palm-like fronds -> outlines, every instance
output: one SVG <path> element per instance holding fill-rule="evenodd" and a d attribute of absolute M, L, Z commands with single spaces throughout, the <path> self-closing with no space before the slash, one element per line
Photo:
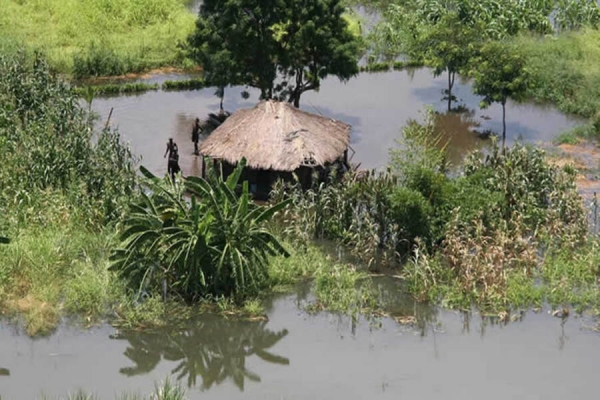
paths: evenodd
<path fill-rule="evenodd" d="M 276 254 L 287 255 L 287 252 L 263 224 L 286 206 L 289 200 L 268 207 L 258 206 L 251 201 L 247 182 L 242 183 L 240 195 L 236 191 L 246 161 L 242 160 L 236 169 L 226 181 L 212 173 L 207 180 L 195 177 L 190 177 L 176 183 L 158 178 L 142 167 L 142 173 L 146 176 L 145 191 L 131 207 L 131 212 L 123 222 L 122 248 L 114 251 L 112 268 L 120 272 L 139 292 L 166 279 L 172 291 L 190 300 L 209 294 L 215 295 L 241 293 L 257 289 L 266 276 L 268 256 Z"/>

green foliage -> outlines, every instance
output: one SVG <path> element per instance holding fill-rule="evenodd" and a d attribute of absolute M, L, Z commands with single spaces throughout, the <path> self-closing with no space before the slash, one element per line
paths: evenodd
<path fill-rule="evenodd" d="M 152 66 L 138 57 L 133 56 L 130 54 L 119 54 L 113 49 L 105 44 L 99 44 L 93 41 L 88 47 L 73 55 L 73 65 L 72 72 L 75 79 L 81 79 L 90 77 L 107 76 L 117 76 L 132 72 L 137 73 L 151 68 Z"/>
<path fill-rule="evenodd" d="M 590 0 L 557 0 L 554 18 L 554 24 L 557 29 L 564 30 L 575 30 L 584 27 L 590 27 L 597 28 L 600 21 L 600 9 L 596 1 Z"/>
<path fill-rule="evenodd" d="M 320 80 L 329 75 L 336 75 L 342 80 L 346 80 L 358 73 L 359 39 L 349 31 L 347 20 L 342 17 L 344 9 L 339 0 L 275 0 L 264 3 L 253 0 L 231 0 L 223 2 L 213 0 L 203 2 L 194 33 L 187 39 L 191 57 L 203 66 L 206 81 L 211 85 L 223 88 L 229 85 L 247 85 L 261 89 L 261 98 L 286 98 L 297 106 L 302 92 L 319 89 Z M 282 82 L 276 86 L 274 82 L 278 72 L 284 76 Z"/>
<path fill-rule="evenodd" d="M 116 95 L 132 93 L 141 93 L 153 90 L 158 90 L 158 84 L 151 84 L 139 82 L 137 83 L 115 84 L 93 85 L 89 85 L 78 87 L 74 87 L 73 90 L 74 94 L 87 99 L 91 95 L 95 96 L 110 95 Z"/>
<path fill-rule="evenodd" d="M 132 166 L 134 160 L 129 150 L 121 144 L 119 133 L 108 130 L 100 131 L 96 145 L 90 143 L 93 131 L 91 117 L 79 105 L 69 86 L 52 75 L 44 59 L 39 54 L 31 65 L 23 55 L 15 57 L 0 57 L 0 163 L 11 168 L 3 168 L 0 172 L 0 183 L 3 189 L 0 195 L 0 209 L 14 207 L 17 217 L 35 202 L 35 193 L 50 188 L 68 191 L 75 203 L 89 208 L 90 221 L 101 222 L 106 218 L 113 218 L 119 214 L 123 201 L 135 183 L 135 175 Z"/>
<path fill-rule="evenodd" d="M 478 45 L 481 40 L 481 34 L 476 23 L 466 22 L 459 9 L 447 8 L 441 4 L 434 1 L 425 0 L 390 6 L 385 15 L 384 22 L 377 27 L 372 37 L 376 47 L 376 53 L 387 58 L 396 57 L 401 54 L 433 68 L 434 75 L 439 75 L 444 72 L 448 72 L 448 88 L 446 93 L 448 101 L 448 110 L 451 110 L 452 92 L 456 74 L 466 68 Z"/>
<path fill-rule="evenodd" d="M 62 308 L 68 313 L 76 313 L 90 321 L 104 317 L 111 304 L 119 294 L 118 287 L 107 269 L 110 238 L 110 232 L 100 234 L 87 231 L 84 225 L 73 216 L 66 216 L 59 220 L 48 220 L 47 224 L 38 227 L 32 220 L 30 227 L 20 230 L 9 246 L 0 246 L 0 302 L 5 312 L 10 315 L 18 313 L 23 316 L 25 328 L 28 334 L 35 335 L 50 333 L 59 322 L 59 313 Z M 54 214 L 54 209 L 37 212 L 50 215 Z M 46 193 L 46 196 L 57 199 L 57 194 Z"/>
<path fill-rule="evenodd" d="M 556 105 L 561 111 L 590 118 L 600 111 L 600 66 L 600 30 L 584 29 L 578 32 L 563 33 L 557 36 L 544 38 L 524 37 L 515 40 L 515 46 L 519 47 L 526 58 L 528 68 L 531 72 L 532 83 L 528 88 L 527 97 L 541 103 L 550 103 Z M 600 131 L 590 130 L 590 133 L 596 134 Z"/>
<path fill-rule="evenodd" d="M 517 49 L 498 42 L 491 42 L 484 45 L 480 50 L 478 55 L 474 60 L 469 75 L 473 77 L 473 93 L 483 96 L 481 103 L 482 109 L 494 103 L 500 103 L 503 108 L 503 139 L 506 135 L 505 106 L 508 98 L 519 101 L 524 99 L 531 83 L 530 73 L 526 65 L 526 59 Z"/>
<path fill-rule="evenodd" d="M 401 251 L 404 254 L 408 253 L 413 247 L 417 238 L 420 238 L 427 242 L 431 241 L 432 231 L 431 220 L 433 212 L 431 205 L 425 197 L 419 192 L 406 187 L 396 187 L 390 195 L 391 220 L 398 225 L 398 239 L 397 251 Z"/>
<path fill-rule="evenodd" d="M 156 384 L 153 392 L 150 397 L 151 400 L 186 400 L 186 394 L 185 389 L 178 383 L 173 385 L 167 377 L 161 385 Z"/>
<path fill-rule="evenodd" d="M 151 194 L 141 193 L 139 200 L 132 204 L 131 212 L 123 222 L 124 229 L 122 234 L 123 248 L 115 251 L 113 269 L 119 272 L 140 295 L 143 291 L 158 289 L 164 280 L 169 291 L 188 300 L 197 300 L 208 295 L 244 296 L 255 293 L 267 279 L 269 255 L 288 255 L 285 250 L 263 225 L 279 210 L 285 207 L 289 202 L 282 202 L 267 208 L 256 205 L 250 200 L 247 182 L 243 182 L 240 196 L 234 192 L 245 163 L 243 160 L 225 183 L 214 175 L 209 181 L 194 177 L 187 178 L 182 182 L 173 183 L 166 178 L 161 180 L 142 169 L 149 178 L 144 184 Z M 191 196 L 191 202 L 187 202 L 183 196 L 187 191 Z"/>
<path fill-rule="evenodd" d="M 0 301 L 7 314 L 22 314 L 27 332 L 32 335 L 50 333 L 58 322 L 62 309 L 68 313 L 79 313 L 91 321 L 104 316 L 111 303 L 119 296 L 112 274 L 107 272 L 108 244 L 112 239 L 112 230 L 105 225 L 119 217 L 136 181 L 130 150 L 122 145 L 118 134 L 109 130 L 98 133 L 95 143 L 91 142 L 93 121 L 87 111 L 81 108 L 69 86 L 54 76 L 41 56 L 37 55 L 32 62 L 22 53 L 11 56 L 0 56 L 0 161 L 4 167 L 0 171 L 0 228 L 13 239 L 10 246 L 2 246 L 0 253 Z"/>
<path fill-rule="evenodd" d="M 481 48 L 478 56 L 473 62 L 474 65 L 470 75 L 472 75 L 474 79 L 473 89 L 476 94 L 483 96 L 482 107 L 486 107 L 495 102 L 500 103 L 504 106 L 509 97 L 517 101 L 523 99 L 529 85 L 529 74 L 524 56 L 516 49 L 497 42 L 490 42 Z"/>
<path fill-rule="evenodd" d="M 208 86 L 204 78 L 193 78 L 192 79 L 180 80 L 168 80 L 162 83 L 162 90 L 166 91 L 183 90 L 197 90 L 202 89 Z"/>
<path fill-rule="evenodd" d="M 177 46 L 193 29 L 194 15 L 188 11 L 188 0 L 62 0 L 36 1 L 3 0 L 0 18 L 0 37 L 25 45 L 32 50 L 42 50 L 47 53 L 50 64 L 61 72 L 72 73 L 76 63 L 78 76 L 134 72 L 165 65 L 178 65 L 183 62 L 183 54 Z"/>
<path fill-rule="evenodd" d="M 562 144 L 566 144 L 575 145 L 579 143 L 581 139 L 580 138 L 588 136 L 586 131 L 587 127 L 583 126 L 579 126 L 571 130 L 563 132 L 553 140 L 553 143 L 558 145 Z"/>
<path fill-rule="evenodd" d="M 355 318 L 370 311 L 374 311 L 377 306 L 375 291 L 371 281 L 365 273 L 358 272 L 350 266 L 342 265 L 335 265 L 333 269 L 325 270 L 318 270 L 316 274 L 315 281 L 316 303 L 312 304 L 308 309 L 313 311 L 326 309 L 332 312 L 338 312 L 348 314 Z"/>

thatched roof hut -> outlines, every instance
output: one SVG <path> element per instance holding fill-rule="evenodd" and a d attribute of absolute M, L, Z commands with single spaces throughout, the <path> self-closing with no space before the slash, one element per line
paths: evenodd
<path fill-rule="evenodd" d="M 247 159 L 247 167 L 257 170 L 263 170 L 292 172 L 302 167 L 322 167 L 344 157 L 349 146 L 350 126 L 342 122 L 303 111 L 286 102 L 262 101 L 252 108 L 238 110 L 225 120 L 201 145 L 200 153 L 213 159 L 222 160 L 234 165 L 243 157 Z"/>

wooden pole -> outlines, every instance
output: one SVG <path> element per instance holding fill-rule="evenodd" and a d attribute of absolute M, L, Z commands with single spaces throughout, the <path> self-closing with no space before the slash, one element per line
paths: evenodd
<path fill-rule="evenodd" d="M 111 109 L 109 113 L 109 115 L 106 121 L 104 129 L 106 130 L 108 128 L 110 121 L 113 111 L 113 107 L 111 107 Z"/>

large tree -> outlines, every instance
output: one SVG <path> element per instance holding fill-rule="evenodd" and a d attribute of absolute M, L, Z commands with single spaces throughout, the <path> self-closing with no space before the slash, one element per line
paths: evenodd
<path fill-rule="evenodd" d="M 188 40 L 191 55 L 204 69 L 207 82 L 221 88 L 230 85 L 246 85 L 258 88 L 263 99 L 284 97 L 298 107 L 301 94 L 308 90 L 318 89 L 321 79 L 332 74 L 346 81 L 358 72 L 358 62 L 360 51 L 360 39 L 349 32 L 347 22 L 341 17 L 344 10 L 339 0 L 206 0 L 201 7 L 195 30 Z M 278 76 L 282 80 L 276 84 Z"/>
<path fill-rule="evenodd" d="M 485 108 L 493 103 L 501 103 L 503 112 L 503 129 L 502 134 L 504 147 L 506 136 L 506 103 L 509 98 L 519 101 L 524 99 L 530 82 L 530 73 L 526 67 L 526 58 L 515 47 L 497 42 L 490 42 L 481 48 L 479 55 L 472 63 L 473 67 L 470 73 L 474 80 L 473 87 L 473 92 L 484 97 L 480 105 Z"/>

